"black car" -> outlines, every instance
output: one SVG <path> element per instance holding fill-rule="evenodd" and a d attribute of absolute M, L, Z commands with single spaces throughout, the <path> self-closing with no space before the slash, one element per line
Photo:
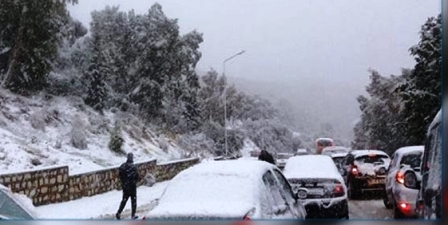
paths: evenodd
<path fill-rule="evenodd" d="M 348 196 L 350 199 L 354 199 L 358 198 L 360 194 L 366 191 L 384 191 L 387 167 L 388 168 L 391 160 L 388 154 L 380 150 L 351 150 L 341 163 L 341 173 L 346 183 L 348 191 Z"/>
<path fill-rule="evenodd" d="M 421 169 L 421 182 L 417 182 L 416 175 L 411 171 L 408 176 L 405 176 L 404 184 L 410 188 L 418 189 L 419 191 L 417 198 L 416 211 L 418 217 L 424 219 L 441 219 L 442 215 L 442 183 L 441 174 L 442 169 L 441 134 L 441 111 L 439 111 L 430 125 L 427 134 Z"/>

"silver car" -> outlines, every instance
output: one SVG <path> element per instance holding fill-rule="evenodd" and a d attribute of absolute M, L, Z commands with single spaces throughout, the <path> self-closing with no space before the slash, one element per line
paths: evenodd
<path fill-rule="evenodd" d="M 386 178 L 385 193 L 383 201 L 387 209 L 394 209 L 394 218 L 412 218 L 416 217 L 415 209 L 418 192 L 418 190 L 406 187 L 406 181 L 405 177 L 409 175 L 408 171 L 412 171 L 415 172 L 416 182 L 421 182 L 421 174 L 420 172 L 421 162 L 424 150 L 424 146 L 409 146 L 400 148 L 392 155 L 391 161 Z"/>

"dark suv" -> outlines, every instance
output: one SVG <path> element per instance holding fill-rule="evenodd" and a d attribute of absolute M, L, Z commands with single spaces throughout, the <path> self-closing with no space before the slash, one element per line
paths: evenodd
<path fill-rule="evenodd" d="M 343 176 L 347 186 L 348 197 L 351 199 L 355 199 L 359 197 L 362 192 L 369 191 L 384 191 L 386 175 L 386 170 L 389 166 L 390 162 L 390 157 L 384 151 L 378 150 L 351 150 L 341 163 L 340 167 L 342 176 Z"/>
<path fill-rule="evenodd" d="M 416 206 L 416 213 L 419 218 L 428 219 L 441 219 L 442 215 L 442 182 L 441 173 L 442 169 L 441 134 L 441 112 L 440 110 L 433 120 L 429 127 L 427 134 L 421 169 L 421 182 L 416 182 L 416 175 L 411 172 L 409 176 L 405 176 L 404 184 L 410 188 L 414 188 L 419 190 Z"/>

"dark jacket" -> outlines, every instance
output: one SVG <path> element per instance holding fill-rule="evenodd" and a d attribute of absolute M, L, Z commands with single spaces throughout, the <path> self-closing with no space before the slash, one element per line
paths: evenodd
<path fill-rule="evenodd" d="M 259 160 L 268 162 L 275 165 L 275 161 L 273 157 L 270 153 L 265 150 L 262 150 L 260 153 L 259 157 L 258 158 Z"/>
<path fill-rule="evenodd" d="M 137 183 L 140 179 L 137 168 L 133 163 L 132 161 L 128 161 L 124 163 L 119 167 L 119 176 L 123 190 L 132 190 L 136 189 L 137 185 Z"/>

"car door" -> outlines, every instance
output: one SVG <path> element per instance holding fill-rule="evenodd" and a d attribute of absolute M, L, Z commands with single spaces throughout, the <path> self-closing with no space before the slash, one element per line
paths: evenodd
<path fill-rule="evenodd" d="M 304 207 L 297 199 L 288 181 L 278 169 L 274 169 L 274 174 L 276 177 L 279 183 L 281 193 L 285 200 L 286 200 L 287 206 L 290 212 L 294 217 L 292 218 L 300 218 L 304 219 L 306 215 L 306 211 Z"/>
<path fill-rule="evenodd" d="M 268 194 L 267 198 L 270 205 L 270 211 L 266 212 L 270 218 L 275 219 L 288 219 L 295 218 L 291 212 L 288 207 L 288 204 L 285 198 L 281 192 L 280 186 L 272 171 L 268 170 L 263 176 L 263 181 L 268 190 Z"/>
<path fill-rule="evenodd" d="M 441 168 L 441 152 L 441 144 L 440 127 L 440 123 L 429 129 L 428 134 L 430 134 L 426 137 L 425 150 L 423 156 L 421 168 L 421 187 L 418 195 L 417 206 L 417 212 L 420 218 L 429 219 L 441 218 L 441 201 L 440 190 L 441 178 L 440 174 Z"/>

